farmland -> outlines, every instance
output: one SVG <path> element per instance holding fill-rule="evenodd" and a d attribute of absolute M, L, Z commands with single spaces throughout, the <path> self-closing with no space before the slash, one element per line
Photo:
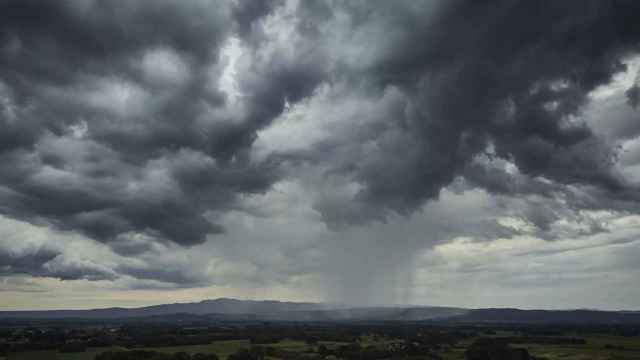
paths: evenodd
<path fill-rule="evenodd" d="M 299 359 L 309 360 L 340 359 L 350 360 L 407 359 L 425 359 L 460 360 L 469 359 L 470 349 L 479 352 L 486 351 L 501 352 L 519 351 L 527 353 L 530 359 L 550 360 L 628 360 L 640 358 L 640 338 L 635 329 L 597 328 L 512 327 L 506 326 L 437 326 L 415 323 L 390 323 L 386 324 L 280 325 L 275 324 L 240 326 L 225 328 L 207 327 L 197 328 L 169 326 L 127 326 L 110 332 L 113 343 L 109 346 L 103 346 L 72 349 L 65 347 L 30 351 L 26 349 L 8 352 L 5 360 L 93 360 L 100 354 L 107 352 L 145 351 L 149 353 L 157 353 L 160 359 L 173 359 L 174 354 L 183 353 L 179 359 L 190 358 L 196 354 L 209 355 L 214 354 L 221 360 L 225 360 L 231 357 L 250 360 Z M 73 330 L 67 330 L 74 336 L 81 338 L 97 332 Z M 217 340 L 226 337 L 230 339 Z"/>

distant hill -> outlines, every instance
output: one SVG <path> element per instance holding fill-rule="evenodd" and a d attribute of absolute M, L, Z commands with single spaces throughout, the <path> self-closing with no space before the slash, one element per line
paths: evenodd
<path fill-rule="evenodd" d="M 423 320 L 448 317 L 463 314 L 466 310 L 457 308 L 441 307 L 371 307 L 353 308 L 344 306 L 318 303 L 242 300 L 223 298 L 192 303 L 183 303 L 167 304 L 136 308 L 112 308 L 85 310 L 18 311 L 0 311 L 0 319 L 117 319 L 167 316 L 176 314 L 205 316 L 210 320 L 233 321 L 257 320 L 272 321 L 336 321 L 359 320 Z"/>
<path fill-rule="evenodd" d="M 110 308 L 86 310 L 62 310 L 40 311 L 0 311 L 0 319 L 5 318 L 76 318 L 99 319 L 122 318 L 154 316 L 177 314 L 190 314 L 195 315 L 218 314 L 228 315 L 239 314 L 251 314 L 260 315 L 293 311 L 309 311 L 325 309 L 327 305 L 316 303 L 265 301 L 242 300 L 223 298 L 212 300 L 206 300 L 194 303 L 181 303 L 167 304 L 136 308 Z"/>
<path fill-rule="evenodd" d="M 365 308 L 356 308 L 304 311 L 298 311 L 275 313 L 262 317 L 267 320 L 280 321 L 413 321 L 443 319 L 454 316 L 464 314 L 467 310 L 459 308 L 447 307 L 369 307 Z"/>
<path fill-rule="evenodd" d="M 447 323 L 501 323 L 524 324 L 640 324 L 640 312 L 624 312 L 588 310 L 556 310 L 484 309 L 467 309 L 451 307 L 430 307 L 426 306 L 354 307 L 318 303 L 244 300 L 222 298 L 213 300 L 205 300 L 200 302 L 167 304 L 136 308 L 111 308 L 87 310 L 17 311 L 0 311 L 0 320 L 58 320 L 62 319 L 101 320 L 147 319 L 166 322 L 192 320 L 215 322 L 220 321 L 284 321 L 307 322 L 353 321 L 427 321 Z"/>
<path fill-rule="evenodd" d="M 471 310 L 460 315 L 451 317 L 446 320 L 450 322 L 467 323 L 504 323 L 527 324 L 640 324 L 640 312 L 626 311 L 573 310 L 526 310 L 502 308 L 503 309 L 479 309 Z"/>

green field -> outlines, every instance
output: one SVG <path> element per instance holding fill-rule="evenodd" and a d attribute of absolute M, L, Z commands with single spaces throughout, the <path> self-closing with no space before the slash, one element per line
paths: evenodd
<path fill-rule="evenodd" d="M 208 344 L 182 346 L 160 347 L 144 348 L 150 350 L 167 353 L 185 352 L 193 354 L 198 353 L 214 353 L 222 359 L 226 359 L 231 354 L 243 348 L 250 348 L 252 344 L 247 340 L 231 340 L 227 341 L 219 341 Z M 89 348 L 86 352 L 78 353 L 61 353 L 54 351 L 36 351 L 10 354 L 7 360 L 93 360 L 95 355 L 105 351 L 122 349 L 124 348 Z M 285 340 L 278 343 L 261 345 L 262 346 L 269 346 L 286 350 L 302 352 L 307 350 L 310 346 L 302 341 Z M 330 348 L 343 344 L 335 342 L 319 342 Z"/>
<path fill-rule="evenodd" d="M 251 345 L 248 340 L 231 340 L 227 341 L 218 341 L 210 344 L 194 345 L 180 346 L 164 347 L 144 348 L 150 350 L 167 353 L 185 352 L 193 354 L 197 353 L 201 353 L 205 354 L 210 353 L 214 353 L 220 357 L 220 359 L 226 359 L 231 354 L 242 348 L 249 348 Z"/>
<path fill-rule="evenodd" d="M 365 335 L 367 336 L 360 336 L 359 338 L 359 342 L 362 347 L 373 346 L 378 347 L 382 347 L 392 343 L 398 342 L 400 340 L 387 338 L 379 336 Z"/>
<path fill-rule="evenodd" d="M 527 348 L 531 355 L 550 360 L 635 360 L 640 359 L 640 337 L 622 337 L 607 335 L 591 335 L 583 337 L 588 343 L 584 345 L 522 344 L 513 346 Z M 198 353 L 216 353 L 221 359 L 225 359 L 231 354 L 240 349 L 252 347 L 248 340 L 231 340 L 229 341 L 219 341 L 208 344 L 184 346 L 146 348 L 145 349 L 168 353 L 185 352 L 193 354 Z M 117 350 L 123 348 L 90 348 L 86 352 L 78 353 L 59 353 L 55 351 L 39 351 L 9 354 L 8 360 L 93 360 L 96 354 L 110 350 Z M 440 353 L 444 360 L 464 360 L 465 351 L 468 345 L 472 343 L 474 339 L 469 339 Z M 310 346 L 302 341 L 285 340 L 278 343 L 264 345 L 291 351 L 302 352 L 309 350 Z M 362 346 L 382 346 L 397 340 L 363 336 L 360 341 Z M 333 348 L 345 343 L 329 342 L 319 342 L 329 348 Z"/>
<path fill-rule="evenodd" d="M 441 354 L 444 360 L 465 360 L 465 352 L 467 348 L 474 340 L 467 340 L 457 344 L 451 348 L 447 350 L 442 352 Z"/>
<path fill-rule="evenodd" d="M 123 348 L 116 348 L 106 347 L 104 348 L 89 348 L 86 352 L 78 353 L 59 353 L 56 351 L 38 351 L 15 353 L 9 354 L 7 360 L 56 360 L 60 359 L 67 360 L 94 360 L 95 355 L 110 350 L 117 350 Z"/>
<path fill-rule="evenodd" d="M 622 337 L 606 335 L 593 335 L 591 336 L 577 336 L 585 339 L 587 343 L 583 345 L 561 345 L 539 344 L 523 344 L 513 345 L 513 347 L 522 347 L 528 349 L 530 355 L 549 360 L 636 360 L 640 359 L 640 337 Z M 441 354 L 445 360 L 465 360 L 464 354 L 467 346 L 471 341 L 461 343 Z M 604 346 L 611 345 L 624 348 L 609 349 Z"/>
<path fill-rule="evenodd" d="M 591 336 L 585 337 L 587 344 L 583 345 L 553 345 L 531 344 L 524 344 L 523 347 L 527 348 L 532 355 L 547 358 L 551 360 L 561 359 L 566 360 L 635 360 L 640 359 L 640 338 L 636 337 L 629 337 L 629 338 L 604 335 L 602 336 Z M 608 349 L 604 347 L 608 344 L 625 349 Z"/>

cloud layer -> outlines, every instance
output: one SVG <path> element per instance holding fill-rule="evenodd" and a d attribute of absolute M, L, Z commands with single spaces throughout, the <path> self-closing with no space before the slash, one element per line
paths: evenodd
<path fill-rule="evenodd" d="M 23 279 L 54 279 L 95 285 L 102 290 L 204 288 L 209 286 L 307 291 L 319 299 L 374 303 L 412 302 L 423 278 L 423 254 L 431 261 L 459 261 L 453 251 L 463 254 L 489 244 L 517 243 L 523 236 L 533 238 L 532 251 L 544 251 L 551 244 L 603 236 L 616 239 L 615 221 L 638 215 L 640 202 L 638 80 L 640 65 L 640 4 L 636 1 L 589 1 L 535 2 L 505 0 L 490 4 L 460 0 L 417 3 L 413 1 L 334 2 L 328 1 L 126 1 L 117 7 L 99 1 L 45 1 L 3 1 L 0 12 L 0 212 L 7 241 L 0 242 L 0 274 L 11 289 L 34 287 Z M 436 272 L 451 266 L 433 265 Z"/>

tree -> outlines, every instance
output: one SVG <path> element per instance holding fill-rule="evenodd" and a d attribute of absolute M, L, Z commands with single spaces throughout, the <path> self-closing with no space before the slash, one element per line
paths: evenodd
<path fill-rule="evenodd" d="M 219 360 L 218 356 L 215 354 L 214 353 L 206 354 L 196 353 L 198 354 L 193 355 L 192 359 L 195 360 Z"/>
<path fill-rule="evenodd" d="M 185 352 L 180 352 L 173 354 L 172 359 L 173 360 L 191 360 L 191 356 L 187 353 Z"/>
<path fill-rule="evenodd" d="M 236 352 L 228 356 L 227 360 L 258 360 L 246 349 L 241 349 Z"/>

